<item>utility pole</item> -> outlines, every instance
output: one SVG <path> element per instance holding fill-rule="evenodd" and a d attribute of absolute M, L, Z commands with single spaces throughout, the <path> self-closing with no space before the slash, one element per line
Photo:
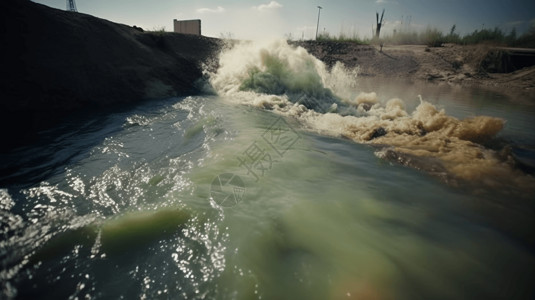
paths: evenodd
<path fill-rule="evenodd" d="M 76 3 L 75 5 L 75 0 L 67 0 L 66 3 L 67 9 L 66 7 L 67 11 L 77 12 Z"/>
<path fill-rule="evenodd" d="M 317 40 L 319 25 L 320 16 L 320 12 L 322 8 L 321 6 L 317 6 L 318 10 L 318 15 L 317 26 L 316 35 L 315 39 Z"/>

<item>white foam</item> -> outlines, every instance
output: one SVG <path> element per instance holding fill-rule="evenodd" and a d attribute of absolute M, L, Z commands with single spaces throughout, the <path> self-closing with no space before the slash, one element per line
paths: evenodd
<path fill-rule="evenodd" d="M 499 118 L 484 116 L 477 116 L 462 120 L 458 120 L 420 98 L 421 102 L 412 113 L 406 111 L 404 102 L 397 98 L 391 99 L 385 103 L 380 103 L 375 92 L 359 92 L 356 88 L 356 70 L 348 70 L 339 62 L 329 71 L 323 63 L 311 55 L 303 48 L 290 46 L 284 40 L 261 44 L 243 43 L 221 54 L 219 70 L 211 76 L 211 82 L 216 91 L 228 101 L 271 110 L 275 113 L 298 119 L 305 129 L 324 135 L 347 138 L 356 142 L 390 146 L 393 151 L 417 157 L 426 157 L 440 160 L 445 169 L 455 177 L 468 181 L 478 181 L 486 185 L 497 186 L 505 184 L 521 185 L 525 187 L 535 186 L 535 179 L 515 169 L 511 158 L 500 157 L 495 151 L 485 148 L 481 144 L 495 136 L 505 125 L 505 121 Z M 299 97 L 306 97 L 309 101 L 302 102 Z"/>

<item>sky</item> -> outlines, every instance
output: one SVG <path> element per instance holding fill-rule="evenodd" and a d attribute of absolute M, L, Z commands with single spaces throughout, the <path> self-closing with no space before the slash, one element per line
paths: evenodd
<path fill-rule="evenodd" d="M 241 39 L 287 38 L 298 39 L 314 39 L 318 22 L 318 6 L 322 7 L 319 18 L 319 33 L 325 32 L 334 35 L 344 34 L 350 36 L 356 35 L 361 38 L 369 38 L 372 34 L 372 28 L 375 24 L 375 13 L 385 10 L 384 19 L 383 34 L 390 34 L 395 30 L 423 30 L 429 27 L 435 28 L 447 33 L 456 24 L 456 32 L 462 35 L 484 28 L 489 29 L 498 27 L 508 34 L 514 27 L 520 35 L 535 24 L 535 0 L 529 0 L 300 0 L 261 0 L 257 1 L 235 0 L 161 0 L 157 1 L 137 0 L 75 0 L 78 11 L 119 23 L 139 26 L 146 30 L 157 30 L 163 28 L 168 31 L 173 31 L 173 20 L 201 19 L 202 35 L 214 37 L 229 37 Z M 38 3 L 64 10 L 66 6 L 66 0 L 32 0 Z"/>

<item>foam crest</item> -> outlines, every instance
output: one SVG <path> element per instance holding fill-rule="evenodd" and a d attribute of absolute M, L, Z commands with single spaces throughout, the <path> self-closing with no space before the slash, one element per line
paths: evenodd
<path fill-rule="evenodd" d="M 514 159 L 509 155 L 503 155 L 482 145 L 496 136 L 504 127 L 505 121 L 500 118 L 485 116 L 476 116 L 461 120 L 448 115 L 445 111 L 420 98 L 420 103 L 412 113 L 407 111 L 403 100 L 396 98 L 381 103 L 375 92 L 359 92 L 356 88 L 356 70 L 349 70 L 338 62 L 329 72 L 323 63 L 299 47 L 291 47 L 284 40 L 265 44 L 240 43 L 230 50 L 221 54 L 220 68 L 211 78 L 211 82 L 216 91 L 230 101 L 271 110 L 275 113 L 295 118 L 308 130 L 324 135 L 346 138 L 356 142 L 376 145 L 384 150 L 377 151 L 377 156 L 435 174 L 450 183 L 469 182 L 497 187 L 506 185 L 519 186 L 529 189 L 535 185 L 534 178 L 516 169 Z"/>
<path fill-rule="evenodd" d="M 303 105 L 307 108 L 325 112 L 340 105 L 341 101 L 351 98 L 354 93 L 356 80 L 356 70 L 350 70 L 338 62 L 329 72 L 323 63 L 310 54 L 303 47 L 291 47 L 284 40 L 265 43 L 240 43 L 220 55 L 220 67 L 216 73 L 211 75 L 211 84 L 220 95 L 235 95 L 241 92 L 253 92 L 259 94 L 286 96 L 289 101 Z"/>

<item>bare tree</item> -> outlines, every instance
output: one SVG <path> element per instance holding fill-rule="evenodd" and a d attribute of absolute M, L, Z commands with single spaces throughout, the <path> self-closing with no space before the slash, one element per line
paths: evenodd
<path fill-rule="evenodd" d="M 383 20 L 385 11 L 385 9 L 383 9 L 380 19 L 379 20 L 379 15 L 377 11 L 376 14 L 376 28 L 375 37 L 378 39 L 380 35 L 380 31 L 383 24 Z"/>

